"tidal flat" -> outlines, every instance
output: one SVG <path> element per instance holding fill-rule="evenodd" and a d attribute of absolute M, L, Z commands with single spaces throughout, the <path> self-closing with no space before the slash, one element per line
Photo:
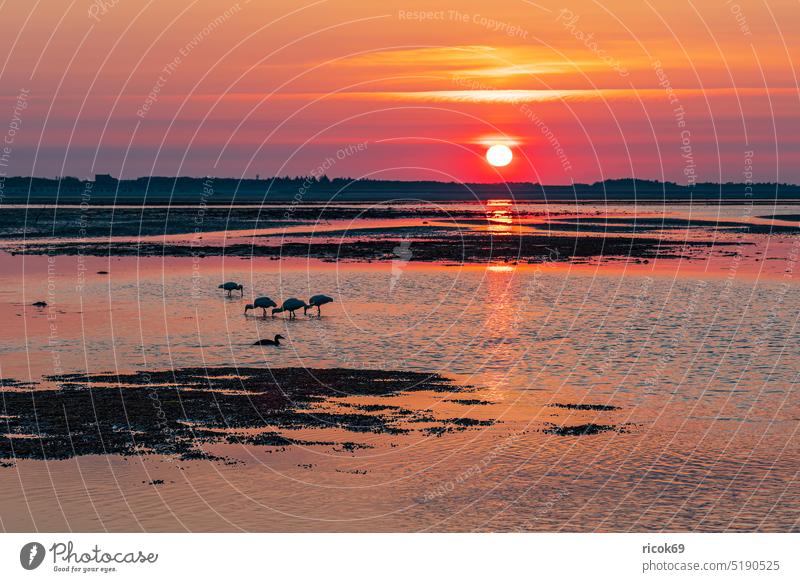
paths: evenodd
<path fill-rule="evenodd" d="M 32 231 L 19 215 L 0 231 L 0 312 L 5 336 L 0 344 L 0 520 L 7 531 L 242 531 L 796 531 L 800 506 L 795 480 L 798 446 L 796 264 L 800 240 L 790 219 L 757 217 L 749 206 L 530 205 L 499 202 L 437 207 L 339 207 L 321 221 L 322 208 L 271 208 L 261 221 L 259 207 L 234 210 L 227 230 L 225 209 L 215 209 L 199 233 L 193 227 L 198 208 L 162 209 L 138 226 L 141 209 L 105 209 L 83 225 L 80 211 L 42 218 Z M 335 298 L 317 314 L 263 316 L 244 309 L 258 297 L 306 299 L 321 292 Z M 244 290 L 229 297 L 218 286 L 225 281 L 238 281 Z M 796 206 L 770 208 L 775 216 L 799 215 Z M 280 346 L 252 345 L 277 334 L 284 336 Z"/>

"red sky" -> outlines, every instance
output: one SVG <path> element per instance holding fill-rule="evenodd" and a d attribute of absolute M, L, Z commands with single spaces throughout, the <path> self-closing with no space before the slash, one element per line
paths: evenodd
<path fill-rule="evenodd" d="M 200 175 L 240 176 L 305 175 L 321 167 L 331 176 L 478 181 L 525 180 L 553 183 L 585 182 L 627 176 L 678 181 L 742 181 L 750 170 L 758 181 L 800 182 L 800 101 L 795 64 L 800 61 L 796 1 L 542 1 L 513 0 L 473 1 L 238 1 L 33 0 L 0 3 L 0 132 L 10 139 L 1 171 L 9 175 Z M 502 171 L 488 167 L 482 158 L 487 145 L 496 142 L 512 144 L 516 160 Z"/>

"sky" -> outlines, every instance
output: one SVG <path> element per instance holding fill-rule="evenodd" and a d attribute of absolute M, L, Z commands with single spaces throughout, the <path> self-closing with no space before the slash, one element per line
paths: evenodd
<path fill-rule="evenodd" d="M 796 0 L 545 1 L 509 0 L 474 1 L 258 0 L 136 0 L 0 0 L 0 175 L 73 176 L 86 178 L 100 172 L 128 178 L 151 175 L 255 177 L 320 174 L 358 178 L 479 182 L 522 181 L 561 184 L 627 177 L 689 183 L 745 180 L 800 183 L 800 95 L 797 69 L 800 53 Z M 488 145 L 506 143 L 514 153 L 514 162 L 503 168 L 490 167 L 483 158 Z"/>

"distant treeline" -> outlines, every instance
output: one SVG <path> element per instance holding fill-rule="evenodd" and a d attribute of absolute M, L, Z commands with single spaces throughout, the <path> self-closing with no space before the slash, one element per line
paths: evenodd
<path fill-rule="evenodd" d="M 143 177 L 131 180 L 117 180 L 107 175 L 97 175 L 94 180 L 82 180 L 72 177 L 53 179 L 29 177 L 0 178 L 0 204 L 83 204 L 96 205 L 119 204 L 194 204 L 223 205 L 234 204 L 342 202 L 398 200 L 455 201 L 513 198 L 519 201 L 589 201 L 608 200 L 631 201 L 720 200 L 724 201 L 747 200 L 758 201 L 800 199 L 800 185 L 765 183 L 701 183 L 686 187 L 674 183 L 635 179 L 617 179 L 589 184 L 576 184 L 572 186 L 546 185 L 524 182 L 485 184 L 425 181 L 402 181 L 315 177 L 280 177 L 264 179 L 252 179 L 175 177 Z"/>

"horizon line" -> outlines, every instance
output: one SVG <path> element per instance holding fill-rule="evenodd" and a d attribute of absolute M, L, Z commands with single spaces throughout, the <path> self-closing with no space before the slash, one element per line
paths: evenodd
<path fill-rule="evenodd" d="M 17 180 L 43 180 L 54 181 L 73 180 L 86 183 L 97 183 L 99 177 L 101 182 L 109 183 L 118 182 L 134 182 L 142 180 L 162 179 L 171 180 L 219 180 L 245 182 L 267 182 L 279 180 L 284 181 L 311 181 L 321 183 L 337 181 L 375 183 L 399 183 L 416 184 L 423 183 L 447 185 L 470 185 L 491 186 L 526 185 L 545 187 L 560 187 L 565 188 L 581 186 L 594 186 L 614 182 L 642 182 L 691 189 L 701 186 L 718 186 L 735 185 L 758 186 L 783 186 L 800 187 L 799 183 L 781 182 L 764 182 L 751 180 L 718 182 L 710 181 L 683 184 L 671 181 L 647 178 L 625 177 L 607 178 L 590 182 L 577 182 L 558 184 L 548 184 L 530 181 L 510 181 L 488 182 L 462 181 L 446 181 L 426 179 L 413 180 L 361 178 L 338 176 L 334 177 L 307 175 L 262 177 L 258 175 L 254 177 L 207 176 L 179 175 L 175 176 L 161 175 L 140 176 L 133 178 L 117 178 L 109 174 L 95 174 L 94 178 L 82 178 L 70 175 L 57 177 L 24 175 L 8 176 L 0 175 L 0 181 Z"/>

